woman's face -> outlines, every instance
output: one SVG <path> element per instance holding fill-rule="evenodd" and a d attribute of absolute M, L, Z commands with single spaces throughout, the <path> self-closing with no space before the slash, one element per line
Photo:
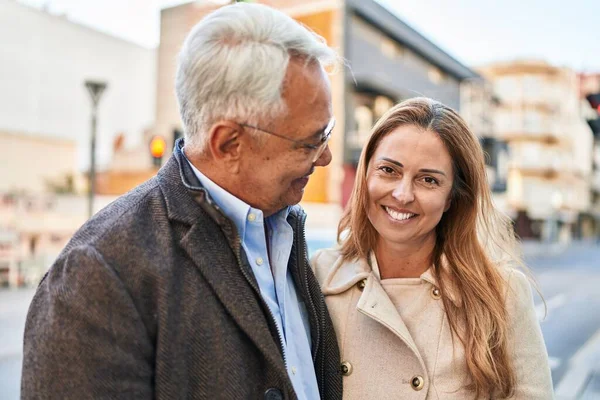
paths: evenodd
<path fill-rule="evenodd" d="M 451 158 L 441 139 L 435 132 L 423 130 L 413 125 L 405 125 L 397 128 L 384 137 L 379 144 L 369 163 L 367 171 L 368 211 L 368 218 L 379 235 L 379 241 L 402 245 L 421 245 L 435 240 L 435 228 L 450 205 L 450 195 L 453 183 L 453 171 Z"/>

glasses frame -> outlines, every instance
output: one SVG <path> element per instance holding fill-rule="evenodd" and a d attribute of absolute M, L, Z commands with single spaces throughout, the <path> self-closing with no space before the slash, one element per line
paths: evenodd
<path fill-rule="evenodd" d="M 328 123 L 326 127 L 322 132 L 323 136 L 318 144 L 312 144 L 304 142 L 307 139 L 299 140 L 293 139 L 286 136 L 269 131 L 256 126 L 244 123 L 238 123 L 240 126 L 252 129 L 272 135 L 277 137 L 297 144 L 301 148 L 308 149 L 312 151 L 317 151 L 313 158 L 312 163 L 319 159 L 327 145 L 331 137 L 332 132 L 336 122 L 333 116 Z"/>

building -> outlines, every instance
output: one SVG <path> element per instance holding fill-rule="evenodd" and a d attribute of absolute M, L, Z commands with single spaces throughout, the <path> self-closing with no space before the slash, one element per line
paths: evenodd
<path fill-rule="evenodd" d="M 98 155 L 100 167 L 109 163 L 114 137 L 120 138 L 122 148 L 139 143 L 140 133 L 154 122 L 155 112 L 156 52 L 69 21 L 66 17 L 49 14 L 14 1 L 0 0 L 0 35 L 3 39 L 0 48 L 0 131 L 0 147 L 3 151 L 0 161 L 0 285 L 10 284 L 14 286 L 27 282 L 35 285 L 71 236 L 87 219 L 87 198 L 82 195 L 88 187 L 85 177 L 89 163 L 91 100 L 83 83 L 88 79 L 98 79 L 108 82 L 108 88 L 100 102 L 98 120 Z M 97 197 L 94 205 L 96 211 L 115 197 Z"/>
<path fill-rule="evenodd" d="M 338 121 L 330 143 L 334 157 L 330 167 L 317 169 L 306 188 L 303 205 L 311 210 L 311 216 L 325 209 L 321 214 L 328 225 L 337 224 L 342 206 L 346 203 L 352 187 L 359 154 L 373 124 L 391 105 L 404 99 L 421 95 L 435 98 L 455 108 L 460 108 L 460 84 L 464 79 L 479 78 L 477 74 L 444 52 L 379 4 L 372 0 L 265 0 L 259 2 L 278 8 L 323 36 L 331 47 L 338 49 L 351 66 L 331 75 L 334 113 Z M 165 138 L 170 150 L 174 140 L 183 134 L 174 89 L 176 57 L 182 43 L 191 28 L 207 13 L 221 6 L 224 2 L 192 2 L 162 10 L 160 44 L 158 52 L 158 69 L 156 115 L 156 123 L 147 139 L 154 134 Z M 144 168 L 151 171 L 151 160 L 145 142 L 143 150 L 146 154 Z"/>
<path fill-rule="evenodd" d="M 0 131 L 73 140 L 76 144 L 78 170 L 87 169 L 89 165 L 91 99 L 83 83 L 88 79 L 107 81 L 108 87 L 99 104 L 98 127 L 98 161 L 101 168 L 109 163 L 113 137 L 122 132 L 126 140 L 126 145 L 138 145 L 141 131 L 153 124 L 155 116 L 156 86 L 156 50 L 146 48 L 72 22 L 65 17 L 50 14 L 14 1 L 0 0 L 0 35 L 3 39 L 0 48 L 0 75 L 6 79 L 0 79 Z"/>
<path fill-rule="evenodd" d="M 85 197 L 72 194 L 38 193 L 30 194 L 23 192 L 19 193 L 0 193 L 0 286 L 10 285 L 14 287 L 26 284 L 35 286 L 79 227 L 87 220 L 87 201 Z M 108 196 L 97 196 L 94 205 L 96 211 L 104 207 L 116 198 Z"/>
<path fill-rule="evenodd" d="M 580 234 L 579 216 L 587 212 L 590 206 L 589 182 L 592 162 L 591 157 L 592 136 L 581 117 L 579 109 L 580 101 L 578 76 L 574 71 L 550 65 L 544 62 L 527 60 L 492 64 L 481 69 L 481 73 L 489 79 L 499 100 L 499 104 L 493 112 L 494 130 L 497 137 L 507 142 L 509 151 L 509 168 L 506 201 L 515 219 L 515 229 L 522 238 L 532 238 L 568 241 L 572 236 Z"/>
<path fill-rule="evenodd" d="M 72 140 L 33 135 L 20 132 L 5 132 L 0 129 L 0 149 L 5 149 L 0 160 L 0 193 L 38 193 L 62 191 L 75 191 L 82 186 L 80 175 L 76 167 L 77 158 L 76 154 L 77 148 L 76 142 Z"/>
<path fill-rule="evenodd" d="M 589 218 L 584 218 L 582 222 L 587 225 L 596 238 L 600 240 L 600 128 L 597 121 L 600 121 L 600 106 L 593 104 L 597 107 L 594 109 L 589 99 L 589 95 L 595 95 L 597 100 L 600 95 L 600 73 L 594 74 L 580 74 L 580 83 L 581 113 L 584 119 L 588 121 L 596 121 L 596 125 L 590 124 L 594 135 L 593 156 L 593 168 L 590 182 L 591 190 L 591 206 Z"/>

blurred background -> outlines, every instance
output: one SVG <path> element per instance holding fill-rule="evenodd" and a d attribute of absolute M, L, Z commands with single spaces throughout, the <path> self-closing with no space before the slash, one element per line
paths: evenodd
<path fill-rule="evenodd" d="M 512 218 L 526 257 L 546 301 L 548 314 L 539 296 L 534 300 L 549 353 L 557 399 L 600 399 L 600 223 L 600 48 L 598 37 L 600 2 L 593 0 L 506 2 L 422 0 L 266 0 L 257 2 L 275 6 L 320 34 L 348 60 L 350 67 L 331 75 L 334 110 L 338 122 L 330 146 L 334 157 L 330 167 L 317 169 L 306 189 L 303 204 L 309 215 L 307 233 L 311 251 L 334 243 L 336 226 L 351 191 L 360 152 L 375 121 L 396 102 L 415 96 L 430 96 L 458 110 L 478 136 L 487 155 L 488 176 L 497 206 Z M 0 399 L 18 399 L 24 322 L 35 287 L 65 244 L 89 216 L 125 192 L 153 176 L 170 155 L 174 140 L 183 135 L 173 87 L 177 51 L 189 30 L 205 14 L 232 1 L 94 0 L 0 0 Z"/>

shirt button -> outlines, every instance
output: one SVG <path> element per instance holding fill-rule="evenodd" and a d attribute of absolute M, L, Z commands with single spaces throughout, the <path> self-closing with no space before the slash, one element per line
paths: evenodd
<path fill-rule="evenodd" d="M 248 221 L 252 222 L 256 220 L 256 215 L 252 213 L 250 213 L 247 218 L 248 220 Z"/>
<path fill-rule="evenodd" d="M 260 266 L 263 265 L 264 261 L 262 257 L 258 257 L 256 260 L 256 264 Z"/>
<path fill-rule="evenodd" d="M 292 366 L 291 369 L 292 374 L 295 375 L 296 375 L 297 371 L 296 367 Z"/>

